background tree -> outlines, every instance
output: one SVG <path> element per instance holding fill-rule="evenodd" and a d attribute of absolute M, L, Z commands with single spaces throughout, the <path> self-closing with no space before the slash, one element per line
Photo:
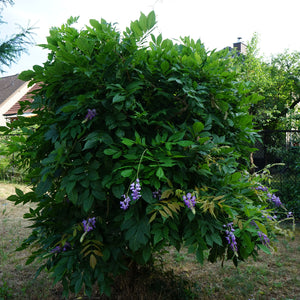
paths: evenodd
<path fill-rule="evenodd" d="M 22 53 L 26 52 L 26 46 L 32 43 L 32 36 L 34 27 L 30 26 L 24 27 L 26 28 L 20 27 L 20 31 L 3 40 L 0 40 L 0 73 L 4 72 L 4 66 L 9 66 L 13 63 L 15 63 Z M 0 7 L 0 25 L 6 23 L 2 19 L 1 14 L 3 10 L 3 7 L 7 4 L 13 5 L 13 0 L 0 0 L 0 6 L 2 3 L 2 7 Z"/>
<path fill-rule="evenodd" d="M 300 52 L 290 52 L 287 50 L 283 53 L 272 56 L 269 61 L 259 55 L 258 40 L 257 33 L 247 45 L 247 54 L 236 58 L 238 64 L 240 69 L 241 80 L 248 82 L 251 92 L 255 92 L 260 96 L 261 100 L 251 106 L 250 112 L 254 117 L 255 125 L 257 129 L 266 129 L 270 130 L 279 129 L 291 129 L 297 127 L 297 117 L 294 112 L 300 100 Z"/>

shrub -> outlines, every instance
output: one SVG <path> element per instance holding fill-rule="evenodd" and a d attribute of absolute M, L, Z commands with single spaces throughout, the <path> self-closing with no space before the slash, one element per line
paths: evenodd
<path fill-rule="evenodd" d="M 200 41 L 183 38 L 178 44 L 151 33 L 155 24 L 155 15 L 152 11 L 148 16 L 143 15 L 121 34 L 110 24 L 105 21 L 90 20 L 90 25 L 79 31 L 72 26 L 73 18 L 60 28 L 52 28 L 44 48 L 51 51 L 45 63 L 21 74 L 21 79 L 41 84 L 31 105 L 37 117 L 13 122 L 13 127 L 28 128 L 35 126 L 19 153 L 18 160 L 28 167 L 33 185 L 32 192 L 25 194 L 18 190 L 10 199 L 16 203 L 34 202 L 37 206 L 24 216 L 33 222 L 33 230 L 20 249 L 34 247 L 28 263 L 39 257 L 45 262 L 37 272 L 45 268 L 51 271 L 55 282 L 62 281 L 66 296 L 70 290 L 76 293 L 83 289 L 90 297 L 93 283 L 97 282 L 101 291 L 109 295 L 114 277 L 130 269 L 134 277 L 135 266 L 153 263 L 155 253 L 170 244 L 179 249 L 183 244 L 195 253 L 199 262 L 203 262 L 205 250 L 209 250 L 209 260 L 213 262 L 225 256 L 236 264 L 250 256 L 256 257 L 259 248 L 269 253 L 276 223 L 265 216 L 272 214 L 266 192 L 254 188 L 260 186 L 260 177 L 247 174 L 248 158 L 256 137 L 248 110 L 257 97 L 249 94 L 245 83 L 238 82 L 230 52 L 208 52 Z"/>

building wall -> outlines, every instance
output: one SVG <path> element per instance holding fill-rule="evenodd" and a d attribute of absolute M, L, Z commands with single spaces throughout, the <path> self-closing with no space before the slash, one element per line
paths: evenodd
<path fill-rule="evenodd" d="M 22 85 L 3 102 L 0 107 L 0 126 L 6 126 L 6 120 L 4 116 L 2 115 L 4 114 L 17 102 L 26 94 L 27 94 L 30 88 L 28 88 L 28 82 L 24 82 L 24 84 Z"/>

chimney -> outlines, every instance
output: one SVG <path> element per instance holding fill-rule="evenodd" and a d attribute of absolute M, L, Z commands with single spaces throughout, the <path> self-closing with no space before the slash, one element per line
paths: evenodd
<path fill-rule="evenodd" d="M 247 47 L 242 41 L 242 37 L 238 37 L 238 41 L 232 45 L 234 46 L 232 47 L 236 48 L 239 53 L 245 55 L 247 54 Z"/>

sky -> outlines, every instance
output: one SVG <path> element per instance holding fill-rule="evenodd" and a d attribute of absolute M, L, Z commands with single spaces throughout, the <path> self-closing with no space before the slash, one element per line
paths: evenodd
<path fill-rule="evenodd" d="M 14 0 L 15 4 L 4 8 L 2 12 L 3 20 L 8 24 L 0 25 L 0 41 L 17 31 L 19 25 L 26 27 L 28 23 L 35 26 L 34 45 L 28 47 L 28 53 L 22 55 L 18 62 L 5 70 L 7 71 L 0 76 L 7 76 L 17 74 L 24 70 L 32 69 L 33 64 L 41 65 L 47 60 L 47 52 L 36 45 L 45 43 L 51 27 L 63 25 L 70 16 L 79 16 L 78 29 L 88 25 L 90 19 L 104 19 L 108 22 L 116 23 L 121 32 L 133 21 L 139 18 L 141 12 L 147 15 L 150 11 L 155 10 L 157 21 L 156 34 L 162 33 L 163 38 L 178 39 L 185 36 L 189 36 L 195 40 L 200 39 L 208 50 L 219 49 L 232 45 L 236 42 L 238 37 L 242 37 L 242 41 L 246 43 L 253 37 L 254 33 L 258 33 L 260 54 L 267 57 L 283 52 L 287 49 L 291 51 L 300 51 L 300 37 L 299 33 L 300 25 L 299 13 L 300 9 L 300 0 L 104 0 Z"/>

